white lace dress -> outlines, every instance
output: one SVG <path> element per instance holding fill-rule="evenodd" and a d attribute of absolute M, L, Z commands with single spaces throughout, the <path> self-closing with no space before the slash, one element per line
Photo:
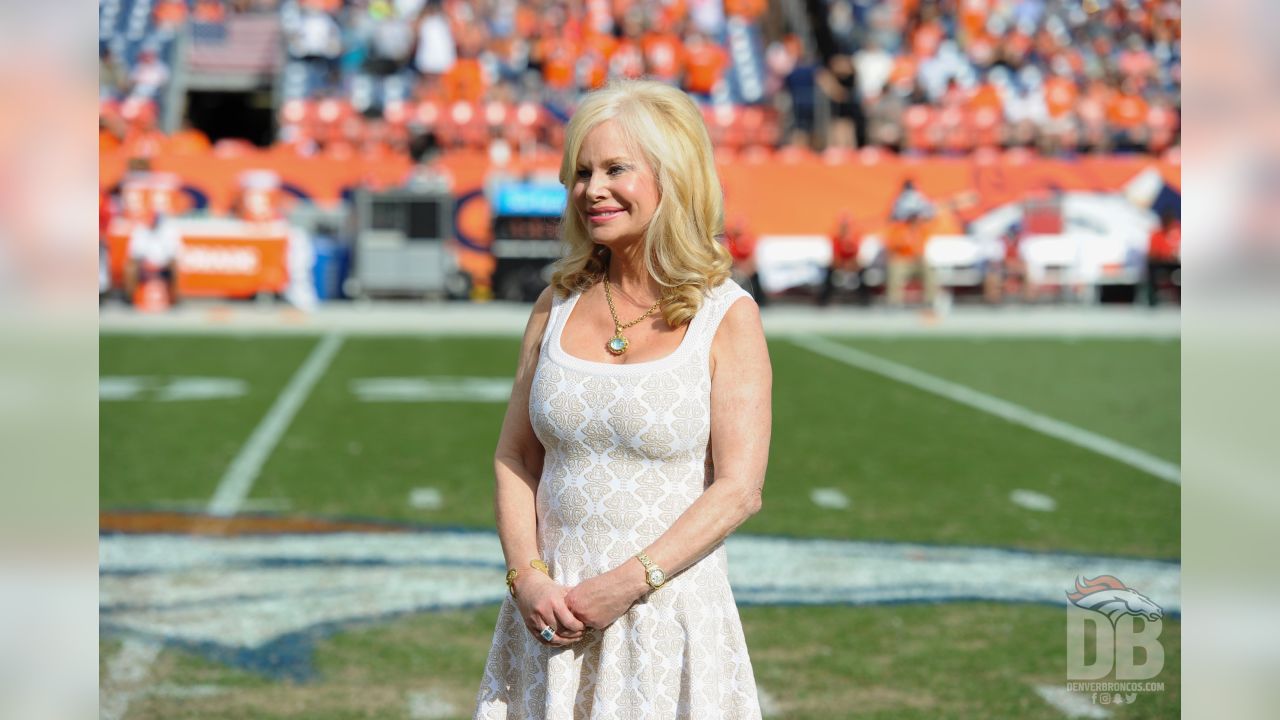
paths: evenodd
<path fill-rule="evenodd" d="M 659 360 L 623 365 L 587 361 L 570 355 L 561 348 L 560 335 L 580 295 L 554 299 L 531 390 L 530 415 L 534 431 L 547 451 L 536 497 L 538 546 L 554 580 L 568 587 L 627 562 L 666 531 L 711 483 L 709 350 L 718 325 L 732 303 L 749 295 L 730 279 L 709 292 L 676 351 Z M 509 595 L 501 607 L 477 702 L 476 719 L 602 720 L 739 719 L 760 717 L 755 681 L 738 613 L 728 580 L 726 553 L 722 544 L 656 591 L 648 594 L 611 625 L 566 648 L 551 648 L 532 638 Z"/>

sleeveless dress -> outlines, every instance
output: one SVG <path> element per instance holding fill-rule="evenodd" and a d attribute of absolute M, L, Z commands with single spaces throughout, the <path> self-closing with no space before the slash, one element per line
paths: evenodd
<path fill-rule="evenodd" d="M 530 415 L 534 431 L 545 448 L 544 467 L 536 495 L 538 546 L 554 580 L 568 588 L 629 561 L 665 532 L 711 483 L 709 351 L 718 325 L 732 303 L 749 295 L 730 279 L 709 292 L 676 351 L 659 360 L 619 365 L 583 360 L 564 352 L 559 339 L 580 294 L 554 298 L 530 392 Z M 722 543 L 656 591 L 650 592 L 610 625 L 563 649 L 544 645 L 530 634 L 509 594 L 502 603 L 477 700 L 476 720 L 580 720 L 757 719 L 761 717 L 752 667 L 728 577 L 726 551 Z"/>

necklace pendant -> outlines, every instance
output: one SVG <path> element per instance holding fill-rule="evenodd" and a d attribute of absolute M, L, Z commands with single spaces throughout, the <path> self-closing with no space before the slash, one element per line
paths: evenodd
<path fill-rule="evenodd" d="M 616 334 L 606 345 L 608 351 L 615 356 L 621 355 L 626 352 L 629 342 L 627 339 L 620 334 Z"/>

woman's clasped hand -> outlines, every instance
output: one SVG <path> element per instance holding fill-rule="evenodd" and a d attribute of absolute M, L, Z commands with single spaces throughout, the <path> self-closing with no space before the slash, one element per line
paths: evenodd
<path fill-rule="evenodd" d="M 568 609 L 564 598 L 571 591 L 540 572 L 522 572 L 515 580 L 516 593 L 515 601 L 527 628 L 539 642 L 556 647 L 564 647 L 580 641 L 590 629 Z M 542 635 L 542 630 L 550 626 L 555 634 L 549 642 Z"/>
<path fill-rule="evenodd" d="M 541 573 L 522 573 L 515 581 L 517 606 L 527 628 L 540 643 L 556 647 L 566 647 L 583 639 L 594 630 L 606 628 L 626 612 L 639 598 L 618 568 L 589 579 L 571 588 L 567 588 Z M 542 630 L 549 626 L 555 633 L 549 642 L 542 635 Z"/>

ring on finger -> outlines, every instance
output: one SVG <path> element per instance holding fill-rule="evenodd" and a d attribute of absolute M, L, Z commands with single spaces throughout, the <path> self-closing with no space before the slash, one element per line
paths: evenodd
<path fill-rule="evenodd" d="M 544 641 L 551 642 L 554 638 L 555 632 L 551 626 L 547 625 L 542 628 L 540 635 Z"/>

